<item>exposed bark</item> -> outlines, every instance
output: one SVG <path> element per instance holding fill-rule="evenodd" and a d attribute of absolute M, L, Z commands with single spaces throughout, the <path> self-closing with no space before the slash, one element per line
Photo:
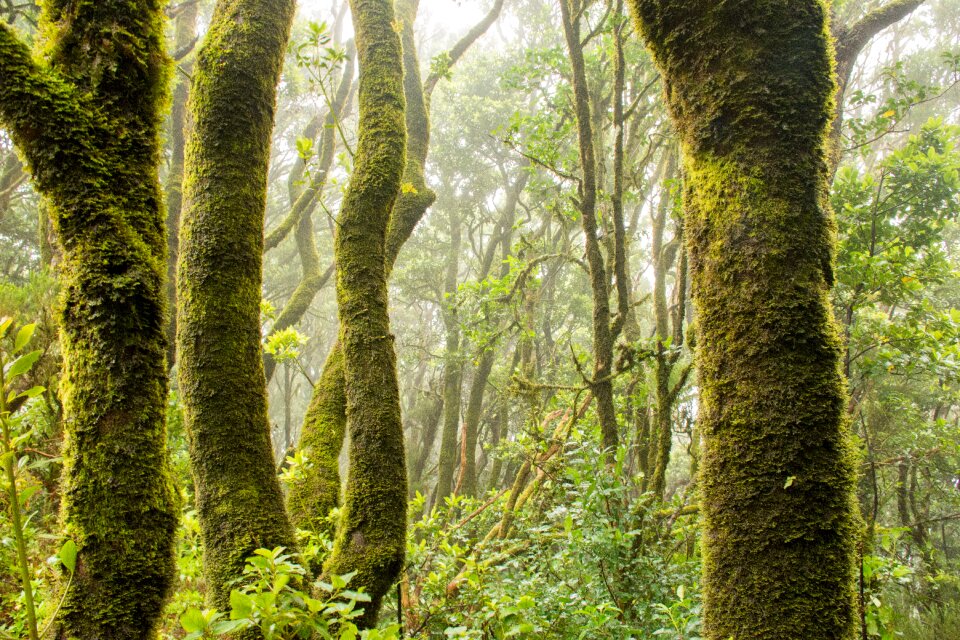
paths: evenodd
<path fill-rule="evenodd" d="M 481 352 L 479 361 L 473 373 L 464 420 L 464 465 L 461 471 L 462 480 L 461 487 L 461 494 L 473 496 L 477 491 L 478 474 L 476 461 L 480 422 L 483 410 L 483 399 L 497 352 L 494 344 L 485 344 L 480 347 Z M 490 239 L 477 278 L 478 282 L 485 280 L 492 269 L 494 256 L 499 248 L 503 257 L 499 277 L 503 279 L 509 272 L 509 264 L 505 257 L 509 255 L 514 222 L 519 199 L 529 179 L 529 172 L 523 170 L 510 187 L 499 224 L 496 237 Z"/>
<path fill-rule="evenodd" d="M 340 214 L 334 244 L 337 267 L 337 297 L 343 360 L 346 425 L 350 437 L 349 466 L 342 510 L 333 549 L 324 570 L 338 575 L 356 571 L 355 585 L 364 587 L 371 598 L 357 624 L 365 628 L 374 626 L 382 600 L 399 575 L 405 557 L 407 488 L 404 441 L 393 339 L 389 324 L 385 245 L 390 214 L 400 190 L 405 161 L 406 134 L 402 55 L 399 35 L 394 30 L 394 12 L 391 0 L 350 0 L 360 67 L 359 94 L 360 121 L 355 166 Z"/>
<path fill-rule="evenodd" d="M 494 4 L 485 16 L 447 52 L 448 58 L 447 68 L 452 67 L 466 52 L 489 28 L 499 18 L 505 0 L 494 0 Z M 438 82 L 442 76 L 437 73 L 431 73 L 424 83 L 423 93 L 428 103 Z"/>
<path fill-rule="evenodd" d="M 0 24 L 0 119 L 27 161 L 34 183 L 46 201 L 61 250 L 62 297 L 59 312 L 64 365 L 60 388 L 63 400 L 65 431 L 62 510 L 65 535 L 78 544 L 77 569 L 59 612 L 56 636 L 85 639 L 152 638 L 174 573 L 173 544 L 178 510 L 168 473 L 164 415 L 167 394 L 164 279 L 166 246 L 158 171 L 160 149 L 159 132 L 168 68 L 163 46 L 163 23 L 159 3 L 104 0 L 97 2 L 46 2 L 47 61 L 37 63 L 10 27 Z M 104 28 L 113 31 L 110 39 L 102 38 Z"/>
<path fill-rule="evenodd" d="M 179 379 L 204 550 L 204 574 L 213 605 L 227 610 L 232 581 L 240 577 L 246 560 L 258 547 L 293 546 L 293 536 L 274 469 L 260 337 L 260 307 L 265 196 L 276 90 L 294 9 L 294 0 L 222 0 L 216 5 L 211 25 L 197 58 L 190 101 L 193 124 L 186 150 L 185 204 L 178 271 L 178 325 Z"/>
<path fill-rule="evenodd" d="M 693 296 L 698 313 L 699 369 L 703 455 L 700 482 L 704 528 L 704 636 L 711 640 L 734 638 L 850 638 L 854 629 L 854 547 L 859 526 L 854 498 L 855 458 L 844 416 L 846 390 L 840 367 L 841 343 L 829 303 L 834 248 L 832 216 L 826 201 L 825 133 L 832 116 L 835 90 L 825 4 L 818 0 L 774 0 L 763 3 L 697 1 L 631 0 L 631 5 L 664 79 L 668 105 L 683 147 L 687 184 L 685 211 Z"/>
<path fill-rule="evenodd" d="M 443 379 L 443 419 L 438 467 L 438 476 L 434 504 L 439 504 L 454 490 L 453 481 L 455 469 L 460 450 L 457 441 L 460 425 L 463 361 L 461 353 L 461 336 L 456 299 L 458 281 L 461 238 L 460 214 L 455 208 L 451 208 L 449 229 L 450 235 L 441 311 L 445 330 L 446 346 Z"/>

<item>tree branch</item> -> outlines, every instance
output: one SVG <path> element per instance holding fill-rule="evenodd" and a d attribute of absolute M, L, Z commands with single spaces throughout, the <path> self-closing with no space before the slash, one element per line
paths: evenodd
<path fill-rule="evenodd" d="M 494 5 L 485 17 L 457 42 L 449 52 L 449 61 L 448 68 L 453 66 L 464 54 L 476 40 L 484 34 L 500 15 L 505 0 L 495 0 Z M 432 71 L 424 83 L 423 94 L 428 103 L 436 85 L 442 76 L 438 73 Z"/>

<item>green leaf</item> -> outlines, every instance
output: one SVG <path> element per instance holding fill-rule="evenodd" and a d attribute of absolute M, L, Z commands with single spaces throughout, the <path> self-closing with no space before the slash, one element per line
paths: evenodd
<path fill-rule="evenodd" d="M 313 140 L 303 137 L 298 137 L 296 141 L 296 145 L 299 157 L 302 159 L 307 160 L 312 154 L 314 145 Z"/>
<path fill-rule="evenodd" d="M 71 573 L 75 572 L 76 564 L 76 559 L 78 550 L 76 543 L 71 539 L 66 540 L 58 554 L 59 561 L 67 568 L 67 570 Z"/>
<path fill-rule="evenodd" d="M 9 365 L 4 373 L 7 380 L 12 380 L 13 378 L 29 371 L 41 355 L 41 351 L 37 350 L 23 355 Z"/>
<path fill-rule="evenodd" d="M 180 618 L 180 623 L 184 630 L 190 632 L 201 632 L 207 627 L 207 620 L 201 611 L 194 607 L 190 607 Z"/>
<path fill-rule="evenodd" d="M 253 607 L 253 601 L 250 596 L 238 590 L 233 590 L 230 595 L 231 612 L 230 616 L 232 620 L 246 618 L 251 614 Z"/>
<path fill-rule="evenodd" d="M 24 326 L 20 329 L 15 339 L 13 353 L 17 352 L 25 346 L 30 340 L 36 328 L 36 324 L 32 323 Z"/>
<path fill-rule="evenodd" d="M 22 398 L 28 399 L 36 397 L 42 394 L 46 390 L 45 387 L 39 386 L 35 386 L 19 394 L 17 397 Z"/>
<path fill-rule="evenodd" d="M 0 322 L 0 340 L 4 337 L 11 326 L 14 319 L 8 317 L 4 317 Z"/>
<path fill-rule="evenodd" d="M 229 621 L 220 621 L 212 625 L 211 629 L 214 634 L 222 635 L 234 632 L 246 627 L 250 624 L 245 620 L 231 620 Z"/>
<path fill-rule="evenodd" d="M 784 489 L 786 489 L 792 486 L 793 485 L 796 478 L 795 476 L 789 476 L 784 484 Z"/>

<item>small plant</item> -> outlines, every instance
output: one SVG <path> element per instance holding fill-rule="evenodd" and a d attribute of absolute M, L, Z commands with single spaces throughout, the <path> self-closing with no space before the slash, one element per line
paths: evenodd
<path fill-rule="evenodd" d="M 668 605 L 656 602 L 655 607 L 659 612 L 664 623 L 662 628 L 654 632 L 654 636 L 665 637 L 677 640 L 700 640 L 699 632 L 700 620 L 700 606 L 692 597 L 687 595 L 685 587 L 681 584 L 676 590 L 676 600 Z"/>
<path fill-rule="evenodd" d="M 29 373 L 43 352 L 37 350 L 24 352 L 36 328 L 35 324 L 26 325 L 20 328 L 13 340 L 12 348 L 7 349 L 7 336 L 13 324 L 12 318 L 0 319 L 0 429 L 2 437 L 0 456 L 4 472 L 5 487 L 8 499 L 16 552 L 16 562 L 23 590 L 27 632 L 31 640 L 36 640 L 46 635 L 59 609 L 59 604 L 42 630 L 38 624 L 32 577 L 33 571 L 28 559 L 25 531 L 26 523 L 23 518 L 22 509 L 26 499 L 18 489 L 18 476 L 28 463 L 27 455 L 21 456 L 20 447 L 32 437 L 32 429 L 26 428 L 21 411 L 30 400 L 39 396 L 46 390 L 38 385 L 20 392 L 17 379 Z M 77 552 L 76 544 L 71 540 L 67 540 L 54 560 L 64 565 L 68 572 L 68 581 L 63 593 L 69 588 L 75 568 Z M 0 631 L 3 636 L 10 637 L 7 633 Z"/>
<path fill-rule="evenodd" d="M 181 624 L 188 633 L 186 640 L 215 637 L 247 629 L 256 629 L 267 640 L 288 640 L 317 637 L 332 640 L 391 640 L 398 637 L 399 625 L 392 625 L 384 629 L 359 631 L 353 621 L 364 612 L 357 604 L 371 601 L 362 590 L 354 591 L 347 589 L 353 575 L 331 576 L 329 583 L 318 580 L 307 586 L 306 562 L 301 563 L 282 547 L 271 549 L 259 549 L 248 559 L 244 572 L 246 577 L 245 584 L 231 592 L 229 617 L 212 609 L 189 608 L 180 618 Z"/>

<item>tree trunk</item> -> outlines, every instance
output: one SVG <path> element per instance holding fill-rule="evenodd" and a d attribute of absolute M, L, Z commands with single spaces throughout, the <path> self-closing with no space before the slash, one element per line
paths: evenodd
<path fill-rule="evenodd" d="M 818 0 L 774 0 L 763 3 L 697 1 L 630 0 L 663 77 L 670 111 L 683 147 L 687 182 L 685 210 L 693 295 L 698 312 L 703 459 L 700 480 L 704 526 L 704 636 L 710 640 L 788 638 L 846 639 L 852 636 L 854 617 L 854 551 L 858 522 L 854 498 L 855 459 L 844 417 L 846 390 L 840 367 L 840 341 L 829 302 L 834 248 L 832 215 L 826 203 L 825 131 L 833 115 L 834 82 L 825 4 Z"/>
<path fill-rule="evenodd" d="M 187 107 L 193 63 L 191 59 L 182 65 L 183 73 L 174 74 L 175 88 L 173 92 L 169 133 L 171 154 L 165 192 L 167 211 L 167 284 L 168 319 L 167 329 L 168 343 L 167 365 L 172 368 L 176 359 L 176 268 L 179 246 L 179 230 L 183 199 L 184 160 L 187 119 Z M 198 2 L 186 4 L 176 17 L 174 42 L 175 52 L 194 45 L 197 36 Z"/>
<path fill-rule="evenodd" d="M 578 206 L 585 239 L 593 306 L 593 336 L 594 368 L 591 389 L 596 400 L 603 446 L 610 461 L 619 443 L 619 436 L 613 396 L 613 354 L 614 338 L 610 325 L 609 282 L 598 237 L 596 213 L 597 199 L 597 167 L 593 142 L 590 99 L 580 33 L 579 0 L 560 0 L 563 26 L 572 67 L 573 86 L 579 145 L 579 155 L 582 177 L 580 185 Z"/>
<path fill-rule="evenodd" d="M 450 243 L 448 247 L 447 264 L 441 308 L 446 335 L 446 347 L 443 378 L 443 422 L 439 455 L 438 476 L 434 504 L 440 504 L 453 490 L 453 480 L 460 451 L 457 440 L 459 433 L 461 407 L 463 362 L 461 355 L 461 339 L 456 297 L 458 280 L 461 237 L 461 228 L 459 212 L 452 208 L 450 214 Z"/>
<path fill-rule="evenodd" d="M 393 339 L 389 324 L 385 244 L 390 214 L 399 192 L 404 166 L 406 137 L 402 53 L 391 0 L 351 0 L 360 69 L 359 92 L 360 121 L 355 166 L 338 220 L 334 246 L 337 266 L 337 294 L 346 404 L 346 426 L 350 436 L 349 467 L 342 511 L 333 550 L 325 569 L 334 574 L 356 572 L 355 585 L 366 589 L 371 598 L 357 624 L 367 629 L 375 624 L 381 601 L 399 575 L 405 557 L 407 488 L 403 432 Z"/>
<path fill-rule="evenodd" d="M 63 533 L 79 547 L 76 571 L 58 615 L 57 637 L 90 639 L 153 638 L 174 573 L 173 546 L 178 510 L 168 471 L 164 417 L 167 391 L 164 282 L 166 246 L 158 171 L 159 133 L 168 66 L 163 47 L 163 21 L 159 3 L 106 0 L 96 3 L 47 3 L 46 63 L 36 62 L 11 28 L 0 23 L 0 119 L 27 161 L 34 182 L 47 205 L 62 252 L 62 294 L 59 316 L 64 365 L 60 388 L 64 405 Z"/>
<path fill-rule="evenodd" d="M 209 32 L 198 55 L 191 93 L 192 128 L 186 151 L 185 205 L 178 270 L 178 328 L 179 378 L 204 549 L 204 572 L 213 605 L 227 610 L 233 581 L 242 576 L 245 560 L 259 547 L 292 546 L 294 541 L 276 476 L 270 434 L 261 347 L 260 318 L 264 210 L 275 96 L 295 3 L 291 0 L 221 0 L 216 6 Z"/>

